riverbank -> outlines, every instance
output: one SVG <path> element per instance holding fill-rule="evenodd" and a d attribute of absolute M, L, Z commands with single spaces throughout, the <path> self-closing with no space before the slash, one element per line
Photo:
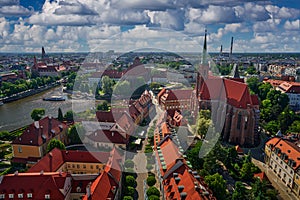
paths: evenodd
<path fill-rule="evenodd" d="M 45 91 L 51 89 L 60 85 L 61 85 L 61 82 L 59 81 L 54 82 L 56 83 L 52 83 L 48 85 L 41 87 L 37 89 L 32 89 L 22 92 L 15 94 L 9 97 L 7 97 L 0 99 L 3 103 L 8 103 L 14 101 L 31 96 Z"/>

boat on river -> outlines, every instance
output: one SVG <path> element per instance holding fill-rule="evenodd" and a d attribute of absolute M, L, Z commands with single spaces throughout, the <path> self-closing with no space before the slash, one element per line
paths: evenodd
<path fill-rule="evenodd" d="M 50 97 L 46 97 L 42 99 L 45 101 L 65 101 L 66 100 L 65 97 L 61 96 L 52 96 Z"/>

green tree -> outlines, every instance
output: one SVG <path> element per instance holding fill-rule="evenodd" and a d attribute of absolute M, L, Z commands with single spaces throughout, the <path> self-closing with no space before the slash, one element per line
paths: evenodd
<path fill-rule="evenodd" d="M 235 184 L 235 188 L 233 193 L 232 196 L 232 200 L 243 200 L 248 199 L 247 194 L 248 196 L 247 190 L 243 184 L 241 183 L 243 182 L 237 181 Z"/>
<path fill-rule="evenodd" d="M 134 200 L 133 197 L 129 196 L 125 196 L 124 195 L 123 200 Z"/>
<path fill-rule="evenodd" d="M 250 77 L 252 78 L 247 79 L 247 83 L 251 92 L 255 94 L 258 94 L 258 89 L 261 83 L 260 83 L 258 78 L 254 77 Z"/>
<path fill-rule="evenodd" d="M 129 81 L 123 80 L 125 81 L 120 81 L 116 84 L 114 89 L 114 93 L 118 95 L 125 96 L 132 94 L 133 90 L 132 92 Z"/>
<path fill-rule="evenodd" d="M 64 118 L 65 120 L 70 122 L 74 121 L 74 115 L 73 111 L 67 111 L 64 116 Z"/>
<path fill-rule="evenodd" d="M 155 185 L 156 181 L 156 180 L 155 176 L 148 176 L 146 181 L 148 186 L 152 186 Z"/>
<path fill-rule="evenodd" d="M 110 108 L 107 101 L 105 101 L 101 104 L 98 104 L 97 106 L 97 110 L 104 111 L 109 111 L 110 109 Z"/>
<path fill-rule="evenodd" d="M 256 74 L 257 74 L 256 68 L 253 66 L 249 66 L 246 71 L 247 71 L 247 73 L 251 75 Z"/>
<path fill-rule="evenodd" d="M 266 195 L 267 188 L 266 183 L 265 181 L 261 181 L 260 179 L 256 178 L 255 182 L 250 186 L 252 186 L 251 193 L 251 199 L 260 200 L 266 200 L 268 199 Z"/>
<path fill-rule="evenodd" d="M 292 121 L 294 122 L 290 125 L 288 130 L 290 131 L 288 132 L 299 133 L 300 133 L 300 121 L 298 120 L 294 120 L 296 121 Z"/>
<path fill-rule="evenodd" d="M 63 120 L 63 114 L 61 108 L 59 108 L 58 111 L 58 115 L 57 119 L 62 122 Z"/>
<path fill-rule="evenodd" d="M 198 118 L 196 122 L 196 124 L 193 128 L 195 133 L 200 136 L 203 137 L 205 136 L 208 130 L 208 129 L 212 124 L 212 120 L 210 119 L 210 115 L 211 115 L 209 110 L 201 110 L 199 113 Z"/>
<path fill-rule="evenodd" d="M 295 117 L 295 113 L 288 107 L 290 106 L 286 106 L 283 111 L 282 111 L 278 117 L 279 125 L 280 128 L 283 133 L 287 133 L 285 132 L 287 131 L 289 126 L 293 123 Z"/>
<path fill-rule="evenodd" d="M 215 174 L 206 176 L 204 179 L 206 183 L 207 183 L 209 187 L 213 192 L 214 196 L 218 199 L 226 199 L 227 194 L 226 189 L 226 182 L 220 174 L 216 173 Z"/>
<path fill-rule="evenodd" d="M 273 135 L 274 135 L 278 132 L 279 128 L 279 123 L 278 125 L 277 121 L 273 120 L 269 122 L 264 126 L 265 130 L 269 132 Z"/>
<path fill-rule="evenodd" d="M 251 162 L 245 162 L 245 164 L 244 162 L 240 171 L 240 174 L 242 179 L 247 181 L 251 181 L 254 175 L 253 170 L 253 165 L 255 165 Z"/>
<path fill-rule="evenodd" d="M 136 187 L 137 182 L 136 181 L 134 177 L 130 175 L 127 175 L 125 179 L 127 180 L 125 180 L 126 186 Z"/>
<path fill-rule="evenodd" d="M 135 189 L 134 187 L 128 186 L 127 185 L 125 192 L 126 196 L 129 196 L 134 197 Z"/>
<path fill-rule="evenodd" d="M 200 139 L 195 146 L 195 147 L 190 150 L 188 150 L 187 155 L 187 157 L 194 169 L 199 170 L 203 168 L 203 162 L 204 162 L 202 158 L 199 157 L 199 153 L 202 145 L 202 141 Z"/>
<path fill-rule="evenodd" d="M 151 195 L 155 196 L 159 196 L 158 197 L 160 196 L 160 192 L 159 191 L 156 187 L 152 186 L 151 187 L 150 186 L 146 192 L 147 196 L 153 196 Z"/>
<path fill-rule="evenodd" d="M 101 80 L 102 88 L 103 92 L 108 95 L 112 94 L 113 88 L 113 81 L 107 76 L 103 76 Z"/>
<path fill-rule="evenodd" d="M 41 108 L 35 108 L 31 113 L 31 118 L 35 121 L 39 121 L 45 114 L 45 109 Z"/>
<path fill-rule="evenodd" d="M 258 91 L 258 95 L 261 100 L 265 100 L 267 96 L 267 93 L 272 89 L 272 85 L 269 83 L 265 83 L 260 85 L 259 84 Z"/>
<path fill-rule="evenodd" d="M 72 124 L 68 130 L 68 138 L 70 139 L 70 143 L 73 144 L 81 144 L 82 142 L 81 138 L 80 136 L 85 134 L 85 130 L 81 123 L 75 123 L 73 126 Z"/>
<path fill-rule="evenodd" d="M 148 197 L 148 200 L 160 200 L 160 197 L 153 195 L 152 195 Z"/>
<path fill-rule="evenodd" d="M 54 139 L 50 139 L 52 140 L 48 143 L 47 148 L 47 152 L 50 152 L 52 149 L 57 148 L 63 150 L 65 150 L 65 147 L 64 142 L 63 144 L 60 140 Z"/>

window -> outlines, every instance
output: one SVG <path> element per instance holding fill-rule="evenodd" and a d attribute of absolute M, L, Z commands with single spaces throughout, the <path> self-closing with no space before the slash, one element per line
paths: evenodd
<path fill-rule="evenodd" d="M 99 169 L 99 165 L 96 165 L 96 169 Z"/>
<path fill-rule="evenodd" d="M 85 163 L 83 166 L 84 170 L 86 167 Z"/>
<path fill-rule="evenodd" d="M 27 196 L 27 198 L 32 198 L 32 193 L 28 193 Z"/>
<path fill-rule="evenodd" d="M 239 112 L 238 116 L 237 127 L 237 129 L 240 129 L 241 128 L 241 124 L 242 116 Z"/>
<path fill-rule="evenodd" d="M 22 153 L 22 147 L 20 145 L 18 148 L 18 152 L 21 153 Z"/>
<path fill-rule="evenodd" d="M 5 199 L 5 194 L 0 194 L 0 199 Z"/>
<path fill-rule="evenodd" d="M 80 166 L 81 165 L 77 164 L 77 168 L 80 168 Z"/>
<path fill-rule="evenodd" d="M 23 194 L 21 193 L 22 194 L 18 194 L 18 198 L 23 198 Z"/>
<path fill-rule="evenodd" d="M 75 168 L 75 164 L 72 164 L 72 168 Z"/>
<path fill-rule="evenodd" d="M 91 164 L 90 169 L 93 169 L 93 165 L 92 166 Z"/>
<path fill-rule="evenodd" d="M 45 199 L 50 199 L 50 194 L 45 194 Z"/>
<path fill-rule="evenodd" d="M 9 198 L 13 199 L 14 198 L 14 194 L 9 194 Z"/>

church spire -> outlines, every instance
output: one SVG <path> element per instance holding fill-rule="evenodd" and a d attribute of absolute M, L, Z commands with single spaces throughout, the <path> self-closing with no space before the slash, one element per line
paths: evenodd
<path fill-rule="evenodd" d="M 203 47 L 202 58 L 202 64 L 205 64 L 203 65 L 207 64 L 207 30 L 205 29 L 204 43 Z"/>

